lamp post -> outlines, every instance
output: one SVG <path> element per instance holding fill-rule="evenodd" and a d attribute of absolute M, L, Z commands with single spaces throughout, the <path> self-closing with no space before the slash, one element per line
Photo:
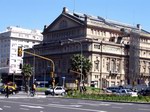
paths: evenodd
<path fill-rule="evenodd" d="M 33 82 L 34 84 L 35 74 L 35 56 L 36 55 L 34 55 L 33 60 Z M 35 49 L 33 48 L 32 47 L 33 53 L 35 54 Z"/>
<path fill-rule="evenodd" d="M 82 45 L 81 41 L 74 40 L 72 39 L 68 39 L 68 41 L 75 42 L 75 43 L 79 43 L 80 44 L 81 52 L 81 69 L 80 82 L 82 82 L 83 81 L 82 76 L 82 70 L 83 66 L 82 61 L 83 50 L 82 49 Z"/>

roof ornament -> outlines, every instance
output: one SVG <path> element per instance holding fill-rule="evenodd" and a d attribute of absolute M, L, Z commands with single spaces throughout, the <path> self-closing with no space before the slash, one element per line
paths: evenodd
<path fill-rule="evenodd" d="M 64 6 L 62 13 L 67 13 L 69 10 L 65 7 Z"/>

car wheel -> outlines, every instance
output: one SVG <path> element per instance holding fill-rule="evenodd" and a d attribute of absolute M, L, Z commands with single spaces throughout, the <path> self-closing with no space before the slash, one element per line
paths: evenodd
<path fill-rule="evenodd" d="M 64 92 L 60 94 L 62 95 L 63 96 L 67 93 Z"/>
<path fill-rule="evenodd" d="M 45 95 L 48 95 L 48 93 L 45 93 Z"/>

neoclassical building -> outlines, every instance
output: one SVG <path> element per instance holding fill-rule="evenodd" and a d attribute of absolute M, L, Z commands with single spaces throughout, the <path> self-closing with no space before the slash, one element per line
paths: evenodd
<path fill-rule="evenodd" d="M 69 12 L 67 8 L 63 8 L 62 13 L 49 25 L 44 27 L 43 34 L 44 38 L 42 44 L 34 45 L 35 53 L 42 56 L 47 57 L 53 60 L 55 64 L 55 77 L 59 77 L 60 83 L 61 83 L 64 76 L 66 83 L 70 83 L 75 81 L 76 77 L 73 72 L 68 73 L 68 69 L 70 68 L 70 59 L 73 54 L 78 54 L 82 53 L 82 55 L 88 58 L 92 63 L 92 68 L 89 73 L 87 83 L 89 85 L 94 82 L 95 87 L 101 87 L 99 88 L 118 85 L 149 85 L 150 77 L 150 33 L 142 29 L 140 25 L 134 26 L 110 20 L 108 20 L 98 16 L 93 16 L 85 14 L 77 13 L 73 12 Z M 36 57 L 35 66 L 35 71 L 37 80 L 49 80 L 51 76 L 47 71 L 51 66 L 50 62 Z M 24 63 L 33 63 L 33 56 L 25 54 Z M 28 51 L 32 52 L 32 50 L 28 49 Z"/>

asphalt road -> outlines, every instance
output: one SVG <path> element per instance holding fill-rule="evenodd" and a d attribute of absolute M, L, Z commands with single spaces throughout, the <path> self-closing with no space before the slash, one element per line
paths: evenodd
<path fill-rule="evenodd" d="M 10 98 L 0 99 L 0 112 L 2 111 L 3 112 L 150 112 L 150 105 L 148 104 L 144 104 L 126 103 L 108 102 L 99 101 L 81 100 L 77 99 L 73 99 L 57 98 L 50 97 L 48 98 Z"/>

